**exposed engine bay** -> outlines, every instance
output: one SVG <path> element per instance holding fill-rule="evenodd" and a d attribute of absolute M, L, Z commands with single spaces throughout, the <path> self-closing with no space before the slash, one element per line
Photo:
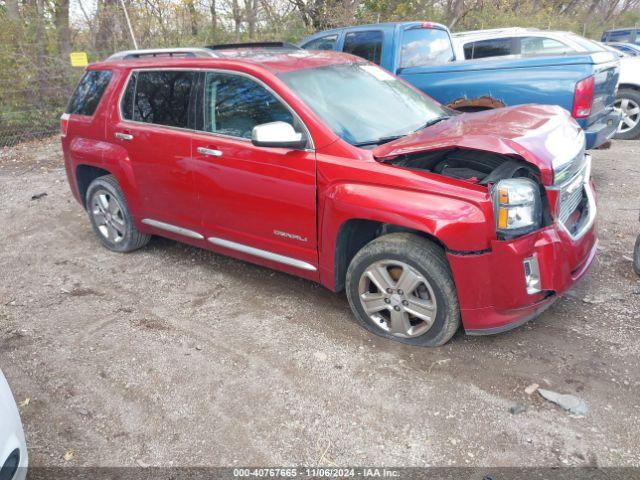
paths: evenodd
<path fill-rule="evenodd" d="M 393 164 L 399 166 L 412 169 L 424 170 L 449 177 L 489 186 L 503 179 L 516 178 L 528 178 L 540 184 L 540 175 L 534 166 L 516 158 L 489 152 L 463 149 L 448 149 L 405 155 L 394 160 Z"/>

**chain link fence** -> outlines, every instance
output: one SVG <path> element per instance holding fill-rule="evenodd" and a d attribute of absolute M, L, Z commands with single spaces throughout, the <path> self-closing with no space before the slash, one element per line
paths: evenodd
<path fill-rule="evenodd" d="M 32 55 L 23 47 L 23 51 L 3 52 L 2 64 L 6 66 L 0 74 L 0 146 L 11 146 L 24 141 L 50 136 L 59 131 L 59 119 L 65 108 L 66 104 L 84 69 L 71 67 L 68 58 L 54 57 L 42 55 Z"/>

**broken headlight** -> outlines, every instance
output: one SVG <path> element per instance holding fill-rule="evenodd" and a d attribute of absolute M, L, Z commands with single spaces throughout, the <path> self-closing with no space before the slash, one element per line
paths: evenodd
<path fill-rule="evenodd" d="M 491 190 L 497 232 L 503 238 L 512 238 L 529 233 L 541 227 L 542 213 L 540 192 L 537 184 L 532 180 L 525 178 L 502 179 L 494 185 Z"/>

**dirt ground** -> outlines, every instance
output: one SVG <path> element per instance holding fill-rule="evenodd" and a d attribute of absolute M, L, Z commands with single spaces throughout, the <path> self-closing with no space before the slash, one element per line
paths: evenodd
<path fill-rule="evenodd" d="M 640 142 L 615 142 L 610 150 L 594 151 L 594 174 L 599 190 L 599 255 L 588 277 L 539 318 L 512 332 L 490 337 L 468 337 L 459 332 L 448 345 L 437 349 L 412 348 L 373 336 L 360 328 L 352 317 L 346 299 L 312 283 L 157 237 L 143 250 L 125 256 L 102 249 L 82 208 L 71 198 L 57 139 L 0 150 L 0 364 L 19 403 L 33 465 L 113 466 L 120 465 L 238 466 L 242 465 L 515 466 L 640 466 L 640 278 L 633 273 L 631 259 L 634 238 L 640 231 Z M 577 395 L 588 404 L 588 414 L 578 418 L 524 388 L 534 382 L 554 391 Z M 517 404 L 527 408 L 523 413 L 509 413 Z"/>

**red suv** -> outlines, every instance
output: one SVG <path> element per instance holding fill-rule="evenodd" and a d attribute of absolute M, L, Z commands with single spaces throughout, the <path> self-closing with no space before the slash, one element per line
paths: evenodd
<path fill-rule="evenodd" d="M 558 107 L 528 105 L 476 113 L 454 113 L 376 65 L 356 57 L 339 53 L 255 46 L 251 48 L 154 50 L 123 52 L 88 67 L 61 120 L 62 142 L 68 179 L 74 196 L 86 208 L 96 235 L 107 248 L 122 253 L 143 247 L 152 235 L 160 235 L 306 278 L 337 292 L 344 289 L 358 322 L 373 333 L 412 345 L 437 346 L 449 341 L 461 324 L 468 334 L 487 334 L 508 330 L 538 315 L 586 272 L 597 250 L 594 223 L 596 211 L 583 132 L 567 112 Z"/>

